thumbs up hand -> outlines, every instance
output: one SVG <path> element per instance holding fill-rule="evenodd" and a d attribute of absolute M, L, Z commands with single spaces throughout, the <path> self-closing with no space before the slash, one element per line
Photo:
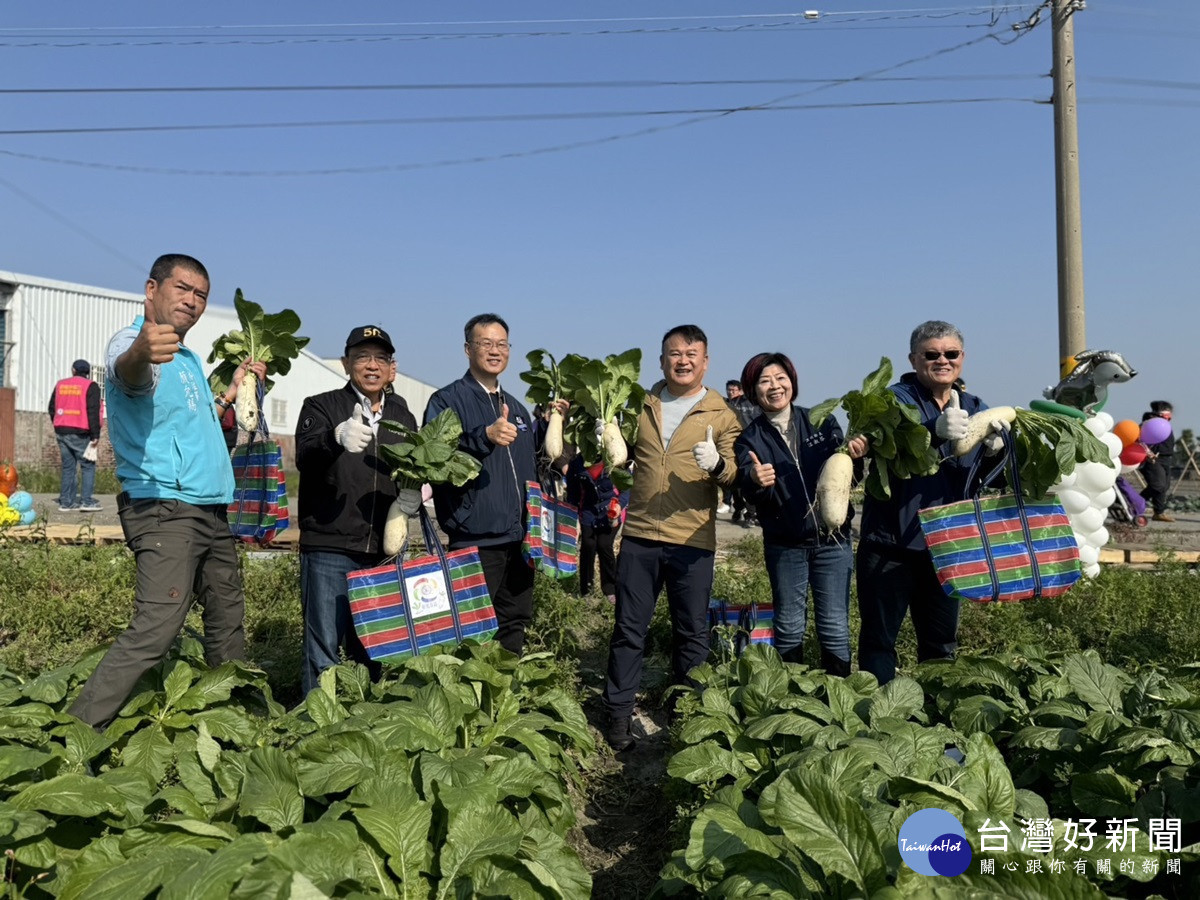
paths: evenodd
<path fill-rule="evenodd" d="M 171 362 L 180 346 L 179 336 L 172 325 L 158 323 L 156 310 L 151 300 L 146 297 L 145 302 L 144 321 L 140 332 L 135 341 L 138 356 L 144 358 L 151 364 L 162 364 Z"/>
<path fill-rule="evenodd" d="M 762 464 L 759 460 L 755 453 L 751 450 L 750 457 L 754 467 L 750 470 L 750 477 L 753 482 L 761 487 L 766 488 L 773 486 L 776 480 L 773 464 Z"/>
<path fill-rule="evenodd" d="M 955 441 L 964 439 L 967 435 L 967 426 L 969 414 L 960 408 L 959 396 L 957 390 L 951 389 L 947 405 L 935 423 L 935 434 L 944 440 Z"/>
<path fill-rule="evenodd" d="M 693 446 L 692 452 L 697 464 L 704 472 L 709 473 L 713 472 L 721 462 L 721 458 L 713 440 L 713 429 L 711 425 L 707 427 L 706 439 Z"/>
<path fill-rule="evenodd" d="M 502 407 L 501 414 L 485 431 L 486 436 L 495 446 L 509 446 L 516 440 L 518 433 L 517 428 L 508 421 L 509 411 L 509 406 L 505 403 Z"/>
<path fill-rule="evenodd" d="M 335 439 L 348 453 L 359 453 L 365 450 L 374 436 L 374 432 L 370 425 L 365 422 L 365 412 L 360 401 L 355 407 L 353 414 L 345 421 L 337 426 L 334 433 Z"/>

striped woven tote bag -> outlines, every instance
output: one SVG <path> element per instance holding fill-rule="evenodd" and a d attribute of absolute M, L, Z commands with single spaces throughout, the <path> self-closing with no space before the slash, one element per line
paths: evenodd
<path fill-rule="evenodd" d="M 1063 507 L 1053 495 L 1034 502 L 1022 495 L 1013 442 L 1007 438 L 1007 460 L 987 481 L 1006 470 L 1013 482 L 1013 493 L 980 496 L 984 484 L 968 499 L 919 511 L 920 524 L 940 582 L 948 596 L 979 602 L 1009 602 L 1062 596 L 1081 576 L 1078 545 Z"/>

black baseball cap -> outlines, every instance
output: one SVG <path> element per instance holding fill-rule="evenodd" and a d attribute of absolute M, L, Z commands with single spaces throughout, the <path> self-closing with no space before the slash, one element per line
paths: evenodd
<path fill-rule="evenodd" d="M 75 374 L 82 375 L 90 375 L 90 365 L 86 360 L 78 359 L 72 363 L 72 369 Z"/>
<path fill-rule="evenodd" d="M 384 347 L 389 354 L 394 354 L 395 350 L 388 334 L 380 326 L 358 326 L 350 332 L 345 345 L 345 354 L 348 355 L 350 349 L 355 346 L 370 342 L 378 343 Z"/>

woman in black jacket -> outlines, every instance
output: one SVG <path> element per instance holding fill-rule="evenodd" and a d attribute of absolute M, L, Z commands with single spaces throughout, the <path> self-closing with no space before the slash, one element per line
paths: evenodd
<path fill-rule="evenodd" d="M 740 484 L 756 510 L 764 539 L 764 553 L 774 599 L 775 646 L 787 662 L 802 662 L 807 617 L 807 594 L 812 589 L 816 630 L 821 649 L 821 665 L 830 673 L 845 676 L 850 673 L 849 618 L 850 581 L 853 564 L 850 530 L 853 507 L 841 527 L 833 532 L 822 524 L 815 509 L 816 483 L 822 465 L 843 443 L 843 432 L 832 416 L 815 428 L 808 420 L 809 409 L 793 405 L 797 383 L 796 369 L 789 358 L 781 353 L 760 353 L 748 361 L 742 372 L 743 391 L 762 411 L 745 428 L 735 445 Z M 862 472 L 860 460 L 866 450 L 866 438 L 857 437 L 848 444 L 858 478 Z"/>

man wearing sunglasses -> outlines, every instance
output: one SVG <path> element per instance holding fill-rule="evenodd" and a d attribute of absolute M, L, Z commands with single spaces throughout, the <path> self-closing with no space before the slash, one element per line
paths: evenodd
<path fill-rule="evenodd" d="M 884 502 L 868 495 L 864 502 L 856 568 L 857 595 L 860 610 L 859 669 L 873 673 L 882 685 L 895 677 L 897 637 L 906 612 L 911 611 L 918 644 L 918 661 L 955 656 L 960 601 L 946 595 L 939 582 L 917 518 L 920 509 L 956 501 L 967 495 L 969 472 L 980 451 L 993 456 L 1004 446 L 1001 433 L 989 434 L 981 447 L 962 457 L 953 456 L 949 442 L 966 436 L 968 416 L 987 407 L 979 398 L 964 391 L 961 376 L 965 356 L 962 334 L 950 323 L 935 320 L 922 323 L 911 333 L 909 361 L 913 369 L 889 388 L 900 402 L 916 407 L 943 461 L 935 474 L 892 483 L 892 498 Z M 1007 430 L 1007 422 L 995 426 Z"/>

